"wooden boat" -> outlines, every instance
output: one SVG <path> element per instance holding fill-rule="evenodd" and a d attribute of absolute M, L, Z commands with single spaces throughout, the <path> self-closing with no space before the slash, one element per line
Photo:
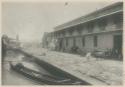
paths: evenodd
<path fill-rule="evenodd" d="M 61 78 L 54 76 L 49 75 L 41 73 L 32 69 L 30 69 L 26 67 L 21 63 L 14 63 L 10 62 L 11 69 L 27 77 L 28 78 L 35 80 L 39 82 L 40 82 L 51 85 L 80 85 L 81 83 L 82 82 L 77 82 L 67 78 Z"/>

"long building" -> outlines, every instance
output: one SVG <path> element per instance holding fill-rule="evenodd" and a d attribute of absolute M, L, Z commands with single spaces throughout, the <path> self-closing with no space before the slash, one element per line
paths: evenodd
<path fill-rule="evenodd" d="M 108 49 L 112 49 L 117 50 L 120 54 L 122 51 L 122 41 L 123 23 L 123 2 L 118 2 L 111 5 L 98 10 L 93 12 L 89 14 L 78 18 L 71 21 L 55 27 L 54 32 L 51 32 L 49 36 L 53 39 L 57 39 L 57 41 L 56 45 L 58 49 L 58 50 L 69 51 L 70 51 L 73 46 L 77 46 L 80 49 L 84 51 L 92 51 L 96 50 L 101 51 L 105 51 Z"/>

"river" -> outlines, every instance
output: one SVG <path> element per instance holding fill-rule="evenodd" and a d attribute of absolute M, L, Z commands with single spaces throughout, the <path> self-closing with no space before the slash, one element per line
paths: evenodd
<path fill-rule="evenodd" d="M 14 71 L 10 68 L 9 61 L 13 62 L 17 62 L 26 63 L 24 64 L 28 66 L 29 67 L 30 67 L 35 70 L 41 71 L 41 73 L 44 73 L 49 74 L 49 73 L 45 71 L 42 67 L 40 67 L 25 57 L 24 55 L 20 54 L 10 51 L 8 51 L 6 57 L 5 57 L 3 62 L 2 65 L 2 85 L 44 85 L 44 83 L 39 83 L 33 80 L 29 79 L 26 77 Z"/>

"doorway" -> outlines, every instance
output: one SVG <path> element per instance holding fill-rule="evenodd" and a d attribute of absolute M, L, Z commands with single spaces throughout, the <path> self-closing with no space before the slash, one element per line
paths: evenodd
<path fill-rule="evenodd" d="M 63 38 L 59 39 L 59 48 L 58 46 L 59 51 L 61 51 L 63 47 L 63 39 L 61 39 Z"/>
<path fill-rule="evenodd" d="M 113 46 L 114 50 L 117 50 L 117 54 L 122 56 L 122 35 L 114 35 L 114 48 Z"/>

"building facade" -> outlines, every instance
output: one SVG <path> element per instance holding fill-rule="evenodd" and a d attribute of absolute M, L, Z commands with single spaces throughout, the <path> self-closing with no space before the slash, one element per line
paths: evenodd
<path fill-rule="evenodd" d="M 119 3 L 116 3 L 98 10 L 89 14 L 78 18 L 64 24 L 60 25 L 56 27 L 55 26 L 54 32 L 49 33 L 51 38 L 56 39 L 57 39 L 57 43 L 56 44 L 57 50 L 64 51 L 69 51 L 73 48 L 71 47 L 77 46 L 80 50 L 85 51 L 92 51 L 96 50 L 101 51 L 105 51 L 108 49 L 112 49 L 117 50 L 120 54 L 122 51 L 122 41 L 123 23 L 123 3 L 121 2 L 117 2 Z"/>

